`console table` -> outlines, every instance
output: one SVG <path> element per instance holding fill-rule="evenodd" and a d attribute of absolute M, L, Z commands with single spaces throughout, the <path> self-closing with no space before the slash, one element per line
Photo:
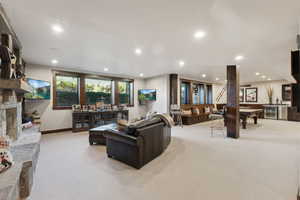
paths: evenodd
<path fill-rule="evenodd" d="M 72 126 L 73 132 L 86 131 L 87 131 L 92 128 L 103 125 L 115 122 L 119 119 L 123 119 L 128 120 L 129 117 L 128 110 L 109 110 L 107 111 L 97 111 L 77 112 L 73 112 L 72 117 Z"/>

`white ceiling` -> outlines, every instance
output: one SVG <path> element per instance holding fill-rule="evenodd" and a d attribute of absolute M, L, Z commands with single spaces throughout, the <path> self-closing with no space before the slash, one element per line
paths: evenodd
<path fill-rule="evenodd" d="M 245 59 L 240 63 L 241 81 L 246 82 L 261 81 L 261 77 L 255 76 L 255 72 L 259 72 L 274 80 L 285 79 L 290 79 L 290 50 L 296 48 L 296 35 L 299 31 L 300 0 L 192 0 L 89 0 L 1 0 L 11 22 L 24 47 L 23 53 L 26 61 L 33 64 L 51 65 L 51 59 L 57 59 L 61 67 L 106 73 L 102 70 L 107 66 L 110 74 L 128 75 L 138 77 L 141 72 L 146 77 L 169 73 L 178 73 L 202 80 L 201 74 L 207 74 L 206 80 L 214 80 L 217 76 L 224 82 L 226 65 L 235 63 L 234 57 L 239 54 L 245 55 Z M 200 29 L 207 32 L 207 36 L 201 40 L 195 40 L 193 36 L 195 31 Z M 59 35 L 53 33 L 50 27 L 54 24 L 61 24 L 65 31 Z M 143 52 L 141 56 L 135 56 L 134 51 L 136 47 L 141 48 Z M 183 68 L 179 67 L 178 60 L 184 60 L 186 64 Z"/>

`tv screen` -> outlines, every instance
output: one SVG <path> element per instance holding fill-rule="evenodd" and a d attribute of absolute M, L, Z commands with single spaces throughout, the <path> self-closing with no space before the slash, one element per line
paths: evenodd
<path fill-rule="evenodd" d="M 138 91 L 139 100 L 142 101 L 156 101 L 156 90 L 154 89 L 143 89 Z"/>
<path fill-rule="evenodd" d="M 31 93 L 26 93 L 25 96 L 26 99 L 42 99 L 49 100 L 50 98 L 50 83 L 46 81 L 32 79 L 28 78 L 27 81 L 28 84 L 33 88 L 33 92 Z"/>

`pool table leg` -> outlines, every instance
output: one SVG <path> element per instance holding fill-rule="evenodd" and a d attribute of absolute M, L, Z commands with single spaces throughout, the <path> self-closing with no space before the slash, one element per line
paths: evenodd
<path fill-rule="evenodd" d="M 256 115 L 254 118 L 253 116 L 254 122 L 254 124 L 257 124 L 257 121 L 258 117 Z"/>
<path fill-rule="evenodd" d="M 242 120 L 242 128 L 245 129 L 246 129 L 247 121 L 247 117 L 243 117 Z"/>

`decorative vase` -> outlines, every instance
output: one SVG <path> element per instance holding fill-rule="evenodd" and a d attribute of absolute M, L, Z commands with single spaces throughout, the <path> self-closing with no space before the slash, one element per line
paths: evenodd
<path fill-rule="evenodd" d="M 272 97 L 269 97 L 269 104 L 272 105 L 273 104 Z"/>

